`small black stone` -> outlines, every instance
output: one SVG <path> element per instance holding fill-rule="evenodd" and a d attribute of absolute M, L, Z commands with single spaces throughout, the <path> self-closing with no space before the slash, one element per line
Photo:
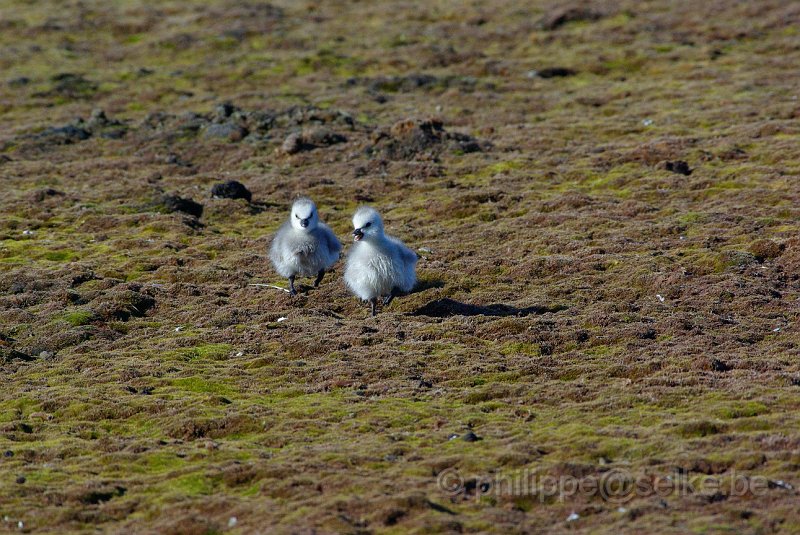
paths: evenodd
<path fill-rule="evenodd" d="M 221 120 L 230 117 L 238 109 L 229 102 L 225 102 L 216 106 L 214 112 L 215 116 Z"/>
<path fill-rule="evenodd" d="M 181 197 L 174 195 L 168 195 L 163 197 L 162 202 L 166 209 L 170 212 L 182 212 L 199 218 L 202 214 L 204 206 L 190 199 Z"/>
<path fill-rule="evenodd" d="M 26 288 L 25 284 L 21 282 L 13 282 L 9 290 L 11 294 L 19 294 L 25 292 Z"/>
<path fill-rule="evenodd" d="M 716 372 L 726 372 L 732 369 L 732 367 L 726 363 L 716 358 L 711 361 L 711 369 Z"/>
<path fill-rule="evenodd" d="M 252 193 L 241 183 L 235 180 L 232 180 L 227 182 L 215 184 L 212 188 L 211 192 L 213 196 L 217 197 L 235 199 L 246 199 L 249 203 L 252 199 Z"/>
<path fill-rule="evenodd" d="M 71 144 L 86 140 L 90 138 L 92 134 L 83 127 L 69 124 L 61 127 L 51 127 L 46 129 L 39 133 L 34 135 L 34 138 L 43 140 L 49 143 L 56 144 Z"/>
<path fill-rule="evenodd" d="M 551 67 L 542 69 L 536 72 L 536 76 L 540 78 L 546 79 L 558 77 L 563 77 L 572 76 L 577 74 L 575 70 L 567 68 L 561 67 Z"/>
<path fill-rule="evenodd" d="M 19 484 L 23 484 L 26 482 L 26 478 L 24 476 L 20 476 L 16 478 L 16 483 Z"/>
<path fill-rule="evenodd" d="M 666 170 L 676 173 L 681 174 L 688 176 L 692 174 L 692 171 L 689 167 L 688 163 L 679 159 L 678 161 L 667 161 L 665 165 Z"/>
<path fill-rule="evenodd" d="M 474 432 L 470 431 L 466 432 L 461 438 L 466 442 L 476 442 L 482 440 L 482 437 L 477 436 Z"/>
<path fill-rule="evenodd" d="M 654 329 L 650 328 L 648 328 L 639 334 L 639 338 L 651 340 L 656 338 L 657 337 L 657 333 Z"/>
<path fill-rule="evenodd" d="M 14 456 L 14 452 L 10 450 L 6 450 L 3 455 L 5 456 L 3 457 L 9 458 Z"/>

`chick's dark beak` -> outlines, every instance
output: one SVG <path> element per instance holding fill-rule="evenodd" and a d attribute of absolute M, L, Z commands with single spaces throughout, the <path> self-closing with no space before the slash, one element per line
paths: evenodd
<path fill-rule="evenodd" d="M 306 228 L 307 228 L 309 224 L 309 220 L 307 218 L 305 219 L 301 219 L 300 222 L 301 227 Z"/>
<path fill-rule="evenodd" d="M 358 228 L 353 231 L 354 241 L 360 241 L 364 236 L 362 229 Z"/>

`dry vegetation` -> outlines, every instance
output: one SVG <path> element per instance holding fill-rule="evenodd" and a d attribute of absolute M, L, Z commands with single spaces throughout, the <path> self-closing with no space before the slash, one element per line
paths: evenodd
<path fill-rule="evenodd" d="M 799 533 L 800 375 L 797 326 L 800 294 L 800 92 L 800 4 L 780 0 L 639 2 L 341 2 L 1 0 L 0 16 L 0 531 L 168 533 L 405 533 L 410 532 Z M 341 265 L 322 285 L 296 298 L 251 283 L 285 284 L 267 266 L 267 243 L 298 192 L 313 196 L 330 226 L 346 240 L 354 207 L 369 202 L 383 212 L 388 230 L 421 251 L 419 288 L 373 318 L 344 289 Z M 622 506 L 599 496 L 566 498 L 502 494 L 468 479 L 522 471 L 550 476 L 599 477 L 616 470 L 652 477 L 744 474 L 769 481 L 763 492 L 737 495 L 724 485 L 718 491 L 635 497 Z M 252 200 L 212 197 L 212 186 L 233 179 L 252 191 Z M 437 486 L 438 475 L 455 467 L 466 478 L 463 492 L 449 494 Z"/>

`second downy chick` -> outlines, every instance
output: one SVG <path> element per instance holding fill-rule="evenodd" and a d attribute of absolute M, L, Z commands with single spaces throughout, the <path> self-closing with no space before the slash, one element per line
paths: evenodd
<path fill-rule="evenodd" d="M 360 207 L 353 216 L 353 234 L 355 243 L 348 254 L 344 280 L 351 292 L 364 301 L 370 302 L 372 315 L 376 315 L 377 300 L 382 297 L 384 306 L 389 304 L 395 296 L 411 291 L 416 283 L 416 275 L 415 268 L 418 258 L 417 254 L 404 245 L 400 240 L 384 234 L 383 222 L 377 211 L 369 207 Z"/>

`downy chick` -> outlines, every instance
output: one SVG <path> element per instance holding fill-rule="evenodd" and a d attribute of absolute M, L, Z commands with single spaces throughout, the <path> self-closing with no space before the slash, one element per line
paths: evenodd
<path fill-rule="evenodd" d="M 344 280 L 349 289 L 359 298 L 370 302 L 373 317 L 376 313 L 377 298 L 382 298 L 384 306 L 389 304 L 395 296 L 412 290 L 416 282 L 415 268 L 418 258 L 417 254 L 404 245 L 400 240 L 384 234 L 383 222 L 377 211 L 369 207 L 361 207 L 355 213 L 352 220 L 354 228 L 353 234 L 355 243 L 348 254 Z"/>
<path fill-rule="evenodd" d="M 341 244 L 331 229 L 320 221 L 317 209 L 313 201 L 307 197 L 299 197 L 293 204 L 290 217 L 280 228 L 273 239 L 270 251 L 270 258 L 276 271 L 282 276 L 288 278 L 291 296 L 297 294 L 294 284 L 296 276 L 308 277 L 316 276 L 314 287 L 318 287 L 325 274 L 338 259 L 342 248 Z"/>

